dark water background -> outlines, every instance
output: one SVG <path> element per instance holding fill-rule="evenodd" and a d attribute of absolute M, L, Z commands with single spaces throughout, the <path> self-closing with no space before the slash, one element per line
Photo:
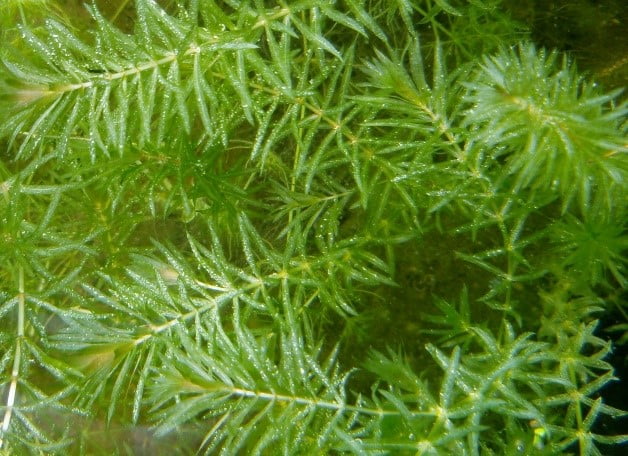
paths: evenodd
<path fill-rule="evenodd" d="M 506 0 L 505 4 L 514 18 L 520 21 L 531 29 L 531 40 L 539 45 L 568 52 L 576 59 L 579 69 L 586 71 L 607 88 L 628 87 L 628 0 Z"/>

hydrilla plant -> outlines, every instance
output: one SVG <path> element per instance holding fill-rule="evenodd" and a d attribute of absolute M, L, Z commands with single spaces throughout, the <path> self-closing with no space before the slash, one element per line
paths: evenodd
<path fill-rule="evenodd" d="M 135 0 L 132 16 L 126 1 L 108 14 L 89 4 L 88 15 L 67 12 L 48 1 L 14 0 L 1 8 L 0 121 L 0 347 L 0 447 L 5 454 L 356 454 L 491 455 L 596 454 L 628 441 L 627 435 L 607 435 L 595 424 L 604 417 L 620 418 L 626 413 L 605 403 L 601 390 L 614 379 L 614 367 L 605 359 L 612 349 L 597 322 L 626 287 L 626 106 L 619 91 L 605 92 L 581 75 L 571 60 L 526 41 L 525 29 L 505 15 L 501 0 L 316 0 L 269 2 L 262 0 Z"/>

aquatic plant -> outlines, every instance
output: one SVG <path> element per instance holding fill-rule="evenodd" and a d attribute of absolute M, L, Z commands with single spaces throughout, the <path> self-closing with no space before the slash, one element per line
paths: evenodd
<path fill-rule="evenodd" d="M 569 57 L 537 47 L 526 39 L 525 28 L 508 17 L 499 0 L 333 1 L 266 2 L 262 0 L 135 0 L 132 19 L 120 24 L 126 1 L 108 15 L 91 4 L 88 17 L 48 13 L 54 2 L 41 2 L 41 11 L 17 1 L 1 11 L 3 30 L 0 72 L 0 337 L 2 401 L 0 408 L 0 448 L 7 454 L 358 454 L 491 455 L 594 454 L 628 441 L 628 436 L 604 432 L 596 423 L 626 415 L 605 401 L 602 389 L 616 378 L 608 357 L 613 345 L 599 329 L 599 318 L 626 305 L 616 298 L 626 288 L 626 105 L 619 90 L 607 92 L 583 76 Z"/>

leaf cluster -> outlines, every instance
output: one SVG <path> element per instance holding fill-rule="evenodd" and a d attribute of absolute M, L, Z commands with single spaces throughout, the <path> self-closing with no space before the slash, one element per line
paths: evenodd
<path fill-rule="evenodd" d="M 604 396 L 604 387 L 616 378 L 608 356 L 613 347 L 601 334 L 599 322 L 614 302 L 621 313 L 626 282 L 626 105 L 619 89 L 606 91 L 584 77 L 571 59 L 525 41 L 525 27 L 511 19 L 500 0 L 306 0 L 295 2 L 252 0 L 135 0 L 132 27 L 95 5 L 87 6 L 84 20 L 27 9 L 32 2 L 15 1 L 0 11 L 0 24 L 13 23 L 0 38 L 0 250 L 0 364 L 0 449 L 19 454 L 251 454 L 594 455 L 628 440 L 620 431 L 602 432 L 599 422 L 626 416 Z"/>

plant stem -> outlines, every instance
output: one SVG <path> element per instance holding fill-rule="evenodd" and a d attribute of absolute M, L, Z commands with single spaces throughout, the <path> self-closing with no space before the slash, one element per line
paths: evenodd
<path fill-rule="evenodd" d="M 15 402 L 21 357 L 21 345 L 24 334 L 25 295 L 24 292 L 24 274 L 23 267 L 19 265 L 18 272 L 19 276 L 18 281 L 18 312 L 17 335 L 11 378 L 4 417 L 0 434 L 0 450 L 3 446 L 4 442 L 3 436 L 8 432 L 12 416 L 13 409 Z"/>

